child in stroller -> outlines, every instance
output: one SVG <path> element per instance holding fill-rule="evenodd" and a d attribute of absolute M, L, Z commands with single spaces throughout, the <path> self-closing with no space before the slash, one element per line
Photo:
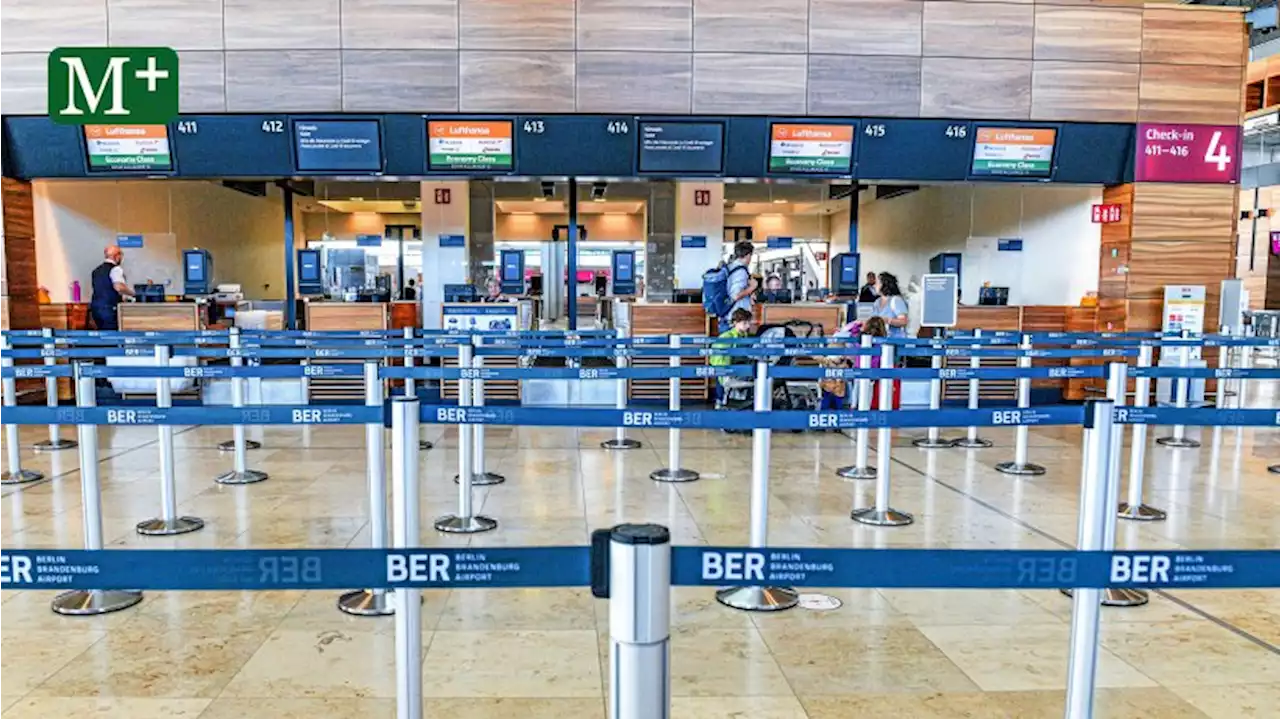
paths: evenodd
<path fill-rule="evenodd" d="M 817 408 L 817 382 L 798 380 L 774 380 L 771 384 L 773 407 L 777 409 L 811 411 Z M 754 381 L 750 378 L 735 378 L 721 378 L 717 393 L 717 407 L 725 409 L 751 409 L 754 405 Z M 822 336 L 822 326 L 803 321 L 791 321 L 783 324 L 762 326 L 754 335 L 763 342 L 785 338 Z M 771 357 L 770 362 L 778 367 L 791 364 L 794 358 L 790 356 Z M 731 357 L 712 355 L 709 363 L 727 365 L 731 363 Z M 748 323 L 741 334 L 731 335 L 737 337 L 750 336 Z M 740 326 L 735 322 L 732 332 Z M 730 336 L 728 331 L 720 337 Z"/>

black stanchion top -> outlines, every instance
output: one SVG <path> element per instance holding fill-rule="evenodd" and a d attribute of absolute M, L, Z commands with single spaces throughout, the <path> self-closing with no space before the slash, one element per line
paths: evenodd
<path fill-rule="evenodd" d="M 665 526 L 654 524 L 623 524 L 615 526 L 611 531 L 610 536 L 611 541 L 622 544 L 633 545 L 658 545 L 670 543 L 670 532 Z"/>

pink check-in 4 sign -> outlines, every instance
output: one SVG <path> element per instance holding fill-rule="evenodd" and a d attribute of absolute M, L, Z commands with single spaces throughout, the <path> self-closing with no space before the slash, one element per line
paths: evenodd
<path fill-rule="evenodd" d="M 1153 182 L 1237 183 L 1240 177 L 1241 131 L 1239 126 L 1198 125 L 1158 123 L 1140 123 L 1137 127 L 1135 181 Z"/>

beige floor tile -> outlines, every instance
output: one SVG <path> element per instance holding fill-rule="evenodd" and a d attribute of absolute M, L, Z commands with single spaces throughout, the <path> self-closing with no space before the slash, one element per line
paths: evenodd
<path fill-rule="evenodd" d="M 1020 623 L 1052 623 L 1060 621 L 1057 617 L 1020 592 L 1007 590 L 880 590 L 890 605 L 918 625 L 980 625 Z"/>
<path fill-rule="evenodd" d="M 491 630 L 591 630 L 595 625 L 594 601 L 588 589 L 558 588 L 530 588 L 488 590 L 478 589 L 453 592 L 437 624 L 437 629 L 442 631 Z"/>
<path fill-rule="evenodd" d="M 19 698 L 37 687 L 107 636 L 106 632 L 96 629 L 66 627 L 59 630 L 37 630 L 5 628 L 0 638 L 0 684 L 6 697 Z M 6 608 L 4 613 L 9 614 L 11 610 Z"/>
<path fill-rule="evenodd" d="M 441 631 L 434 635 L 424 663 L 424 694 L 431 697 L 551 697 L 584 698 L 601 696 L 602 686 L 595 631 L 477 631 L 451 632 Z"/>
<path fill-rule="evenodd" d="M 267 637 L 263 631 L 225 633 L 137 630 L 126 627 L 109 633 L 75 661 L 65 666 L 34 691 L 33 696 L 89 697 L 93 696 L 203 698 L 216 696 Z"/>
<path fill-rule="evenodd" d="M 297 605 L 304 593 L 299 591 L 192 592 L 148 592 L 135 612 L 121 612 L 135 615 L 134 621 L 129 627 L 136 630 L 197 632 L 215 634 L 273 628 Z"/>
<path fill-rule="evenodd" d="M 199 719 L 282 719 L 393 719 L 396 715 L 395 699 L 355 698 L 238 698 L 225 696 L 213 701 Z"/>
<path fill-rule="evenodd" d="M 305 592 L 298 602 L 279 622 L 277 629 L 292 631 L 314 631 L 361 632 L 391 634 L 395 631 L 393 616 L 370 617 L 349 615 L 339 610 L 336 604 L 339 598 L 345 591 L 316 590 Z M 433 629 L 449 598 L 450 590 L 425 590 L 420 593 L 423 598 L 422 609 L 422 621 L 425 629 Z"/>
<path fill-rule="evenodd" d="M 808 719 L 803 707 L 795 697 L 673 697 L 671 715 L 673 719 Z"/>
<path fill-rule="evenodd" d="M 1280 706 L 1280 679 L 1266 684 L 1250 684 L 1226 686 L 1199 686 L 1189 685 L 1173 686 L 1172 691 L 1213 719 L 1264 719 L 1275 717 Z"/>
<path fill-rule="evenodd" d="M 1103 626 L 1101 645 L 1148 676 L 1171 688 L 1187 685 L 1253 684 L 1275 682 L 1280 675 L 1280 656 L 1208 621 L 1183 621 L 1143 624 L 1112 624 Z"/>
<path fill-rule="evenodd" d="M 753 627 L 737 629 L 694 628 L 674 631 L 671 638 L 671 682 L 673 696 L 791 696 L 792 692 L 782 671 L 769 648 Z"/>
<path fill-rule="evenodd" d="M 1061 719 L 1066 695 L 1061 691 L 1004 691 L 983 693 L 876 694 L 858 697 L 808 697 L 803 700 L 809 719 L 902 719 L 906 717 L 913 719 Z M 1206 719 L 1202 713 L 1163 688 L 1126 688 L 1122 689 L 1099 689 L 1095 697 L 1095 719 Z"/>
<path fill-rule="evenodd" d="M 395 698 L 395 635 L 366 632 L 280 630 L 273 633 L 231 679 L 222 695 L 228 697 Z"/>
<path fill-rule="evenodd" d="M 1064 624 L 1033 624 L 1024 623 L 1014 626 L 985 626 L 976 632 L 973 627 L 955 626 L 924 626 L 919 630 L 941 650 L 984 691 L 1019 691 L 1043 689 L 1065 689 L 1069 649 L 1069 627 Z M 1106 650 L 1100 650 L 1098 657 L 1097 685 L 1101 687 L 1155 687 L 1155 682 Z"/>
<path fill-rule="evenodd" d="M 85 719 L 127 717 L 131 719 L 195 719 L 209 716 L 202 713 L 210 703 L 209 699 L 143 698 L 98 697 L 30 697 L 17 702 L 4 713 L 4 719 L 47 719 L 54 716 L 73 716 Z"/>
<path fill-rule="evenodd" d="M 427 698 L 424 703 L 424 715 L 428 717 L 448 717 L 452 719 L 497 719 L 501 718 L 536 719 L 605 719 L 607 712 L 603 699 L 597 698 L 469 698 Z"/>
<path fill-rule="evenodd" d="M 944 654 L 920 632 L 912 628 L 890 627 L 869 627 L 851 631 L 847 628 L 819 627 L 772 627 L 761 632 L 796 694 L 802 697 L 825 695 L 855 695 L 891 692 L 964 692 L 977 690 L 977 686 Z"/>

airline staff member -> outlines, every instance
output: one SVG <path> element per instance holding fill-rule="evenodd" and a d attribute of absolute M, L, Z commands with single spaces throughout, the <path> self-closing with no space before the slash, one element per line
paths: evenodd
<path fill-rule="evenodd" d="M 117 307 L 123 296 L 135 297 L 135 292 L 127 283 L 127 279 L 121 264 L 123 254 L 119 246 L 111 245 L 104 250 L 104 262 L 94 269 L 91 276 L 92 295 L 90 305 L 90 312 L 96 328 L 100 330 L 118 330 Z"/>

